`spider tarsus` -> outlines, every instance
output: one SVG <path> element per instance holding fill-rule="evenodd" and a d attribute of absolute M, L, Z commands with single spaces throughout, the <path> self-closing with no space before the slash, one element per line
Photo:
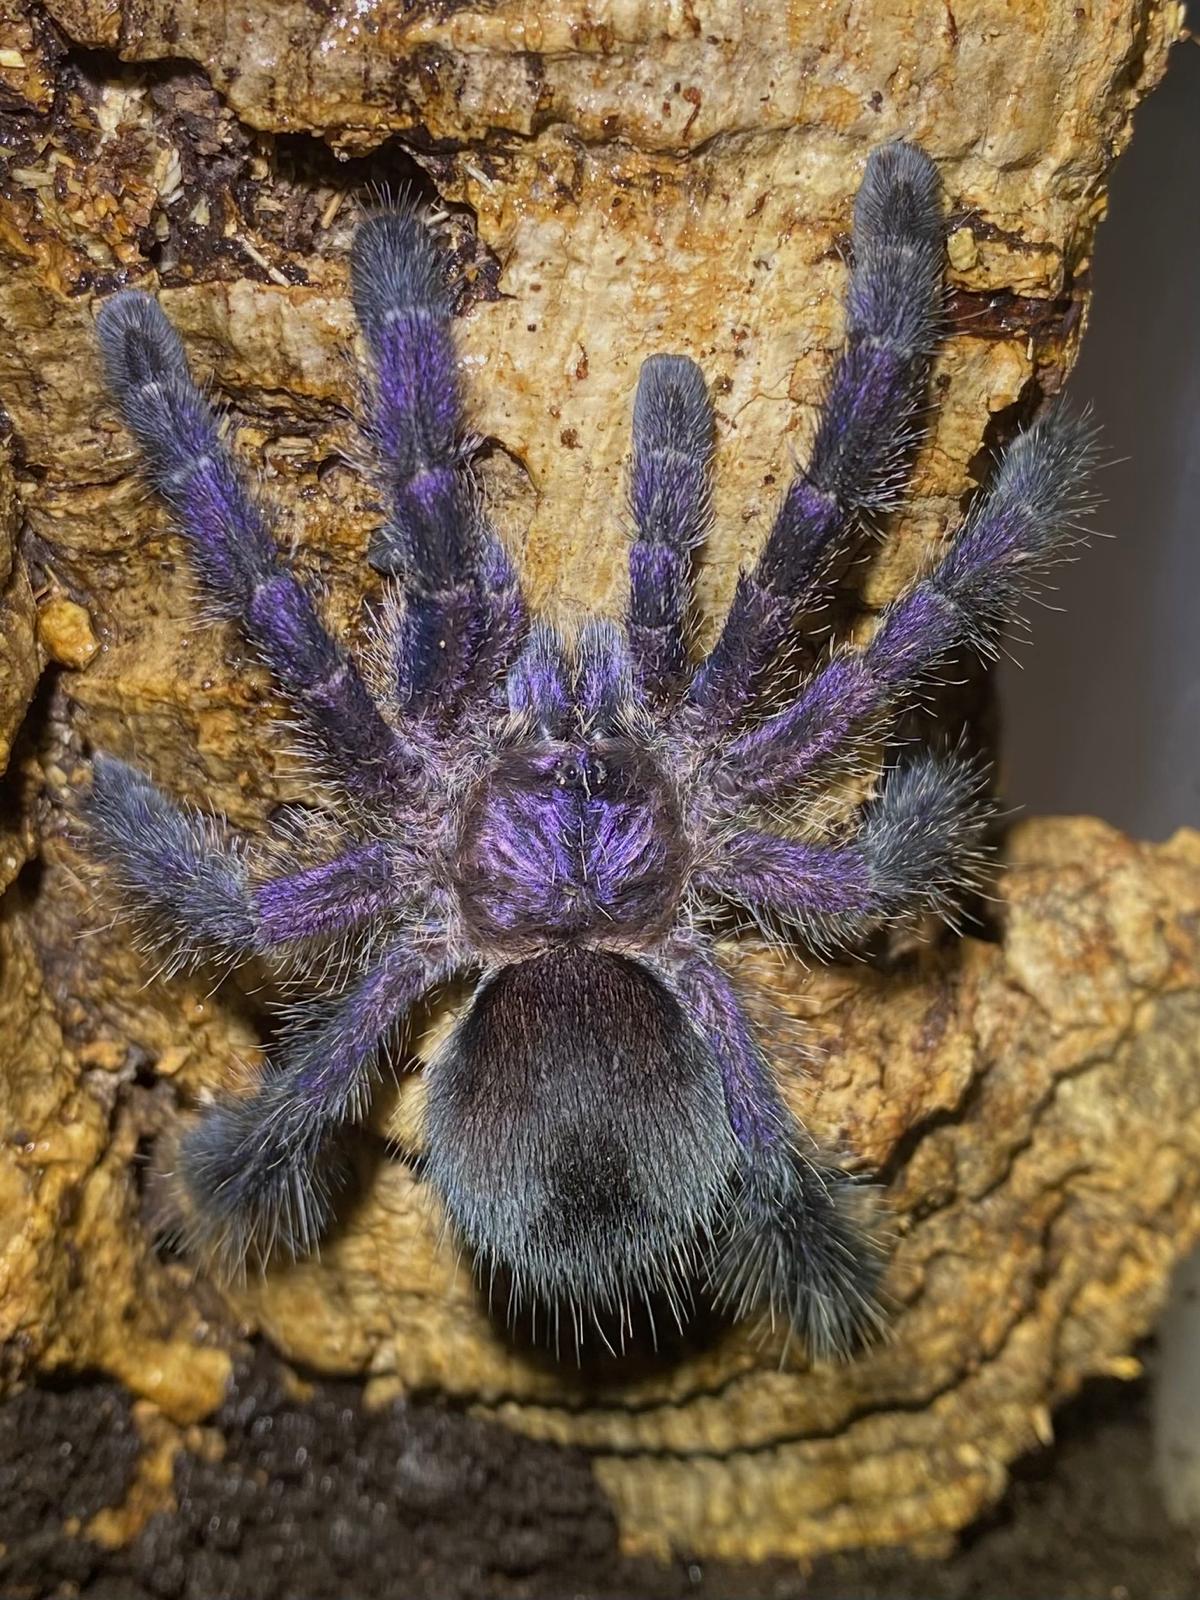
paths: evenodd
<path fill-rule="evenodd" d="M 785 1144 L 747 1155 L 726 1230 L 712 1266 L 712 1287 L 717 1303 L 741 1320 L 757 1312 L 767 1315 L 798 1339 L 813 1360 L 847 1360 L 878 1335 L 884 1323 L 878 1293 L 884 1259 L 865 1223 L 866 1191 L 842 1170 L 821 1165 Z"/>
<path fill-rule="evenodd" d="M 263 1268 L 277 1255 L 296 1259 L 312 1252 L 328 1225 L 334 1196 L 342 1184 L 345 1172 L 321 1122 L 272 1113 L 264 1102 L 274 1099 L 269 1081 L 254 1094 L 236 1098 L 226 1097 L 207 1110 L 179 1139 L 175 1172 L 184 1196 L 182 1230 L 193 1246 L 210 1260 L 220 1275 L 229 1279 L 240 1276 L 249 1262 Z"/>
<path fill-rule="evenodd" d="M 357 318 L 368 341 L 377 344 L 391 329 L 396 317 L 407 311 L 429 313 L 440 319 L 450 316 L 450 297 L 446 281 L 445 258 L 416 207 L 397 207 L 368 217 L 357 227 L 351 248 L 351 296 Z"/>
<path fill-rule="evenodd" d="M 858 844 L 866 859 L 879 905 L 879 916 L 864 923 L 863 935 L 880 921 L 915 911 L 947 917 L 954 913 L 962 896 L 974 886 L 982 863 L 982 844 L 994 810 L 983 795 L 986 773 L 968 761 L 924 755 L 904 762 L 888 778 L 878 799 L 865 809 Z"/>
<path fill-rule="evenodd" d="M 854 208 L 854 267 L 846 306 L 849 338 L 886 341 L 894 350 L 910 358 L 930 353 L 936 334 L 944 232 L 940 182 L 936 167 L 924 152 L 912 144 L 897 142 L 879 147 L 869 157 Z"/>
<path fill-rule="evenodd" d="M 703 372 L 689 356 L 664 354 L 648 357 L 641 366 L 634 402 L 632 425 L 633 478 L 631 496 L 639 537 L 686 548 L 702 538 L 708 505 L 708 471 L 714 451 L 714 414 Z"/>
<path fill-rule="evenodd" d="M 991 482 L 976 499 L 949 550 L 930 578 L 934 585 L 952 598 L 961 616 L 961 634 L 978 649 L 991 650 L 1000 629 L 1014 620 L 1025 597 L 1036 592 L 1050 570 L 1085 541 L 1078 519 L 1089 512 L 1093 500 L 1086 487 L 1097 460 L 1097 433 L 1089 419 L 1059 400 L 1013 440 L 1001 457 Z"/>
<path fill-rule="evenodd" d="M 125 290 L 104 301 L 96 315 L 96 329 L 102 355 L 106 385 L 123 405 L 149 385 L 167 383 L 190 384 L 191 380 L 186 356 L 180 337 L 154 298 L 141 291 Z"/>
<path fill-rule="evenodd" d="M 854 223 L 857 235 L 864 240 L 887 240 L 940 242 L 944 231 L 941 198 L 941 185 L 936 164 L 921 147 L 909 141 L 895 140 L 876 147 L 868 157 L 854 205 Z"/>
<path fill-rule="evenodd" d="M 95 854 L 108 863 L 136 915 L 151 936 L 189 964 L 208 956 L 245 955 L 255 947 L 256 927 L 244 859 L 228 844 L 215 819 L 172 801 L 143 774 L 119 759 L 98 753 L 93 762 L 93 786 L 80 811 Z"/>

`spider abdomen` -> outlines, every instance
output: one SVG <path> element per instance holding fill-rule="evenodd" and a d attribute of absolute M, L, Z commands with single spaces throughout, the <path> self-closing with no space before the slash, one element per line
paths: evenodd
<path fill-rule="evenodd" d="M 638 943 L 654 937 L 672 919 L 681 891 L 686 859 L 678 805 L 669 783 L 647 755 L 619 741 L 545 741 L 527 749 L 507 753 L 484 779 L 467 811 L 457 859 L 457 886 L 464 922 L 475 945 L 505 961 L 521 951 L 563 942 Z"/>
<path fill-rule="evenodd" d="M 463 1235 L 486 1264 L 512 1272 L 520 1289 L 543 1299 L 602 1305 L 623 1299 L 630 1291 L 669 1281 L 694 1244 L 715 1229 L 725 1202 L 737 1148 L 726 1118 L 719 1070 L 676 1000 L 641 962 L 609 952 L 567 947 L 509 965 L 484 981 L 448 1045 L 430 1069 L 427 1172 Z"/>

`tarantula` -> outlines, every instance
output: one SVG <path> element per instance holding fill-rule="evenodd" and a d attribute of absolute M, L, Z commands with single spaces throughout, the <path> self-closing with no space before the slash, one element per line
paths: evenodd
<path fill-rule="evenodd" d="M 872 153 L 855 203 L 844 351 L 832 370 L 807 466 L 795 474 L 755 565 L 743 573 L 716 645 L 698 662 L 689 653 L 689 563 L 709 524 L 714 421 L 701 370 L 685 356 L 657 355 L 642 366 L 633 408 L 628 602 L 623 624 L 590 619 L 573 636 L 527 614 L 517 578 L 473 482 L 442 251 L 415 208 L 374 216 L 358 227 L 351 254 L 351 294 L 369 357 L 368 429 L 387 511 L 369 555 L 391 592 L 376 642 L 386 653 L 386 694 L 372 693 L 353 658 L 322 624 L 318 603 L 284 561 L 190 374 L 179 338 L 153 299 L 125 291 L 103 305 L 97 322 L 107 377 L 157 490 L 175 514 L 206 596 L 239 625 L 297 715 L 329 809 L 329 857 L 271 877 L 260 852 L 208 815 L 175 803 L 129 765 L 98 755 L 87 812 L 93 839 L 132 905 L 178 961 L 347 946 L 332 993 L 308 1003 L 253 1092 L 218 1099 L 182 1137 L 177 1160 L 195 1236 L 223 1268 L 313 1248 L 328 1223 L 342 1171 L 344 1128 L 362 1118 L 389 1042 L 420 997 L 458 974 L 476 977 L 474 995 L 428 1072 L 426 1147 L 419 1165 L 481 1269 L 509 1273 L 519 1297 L 598 1309 L 700 1278 L 737 1315 L 765 1303 L 820 1357 L 850 1351 L 876 1323 L 879 1256 L 855 1218 L 854 1180 L 797 1125 L 713 944 L 714 919 L 731 905 L 820 956 L 859 944 L 874 928 L 918 913 L 949 913 L 974 875 L 984 818 L 977 775 L 962 759 L 919 756 L 899 766 L 843 833 L 813 838 L 814 803 L 832 773 L 866 756 L 916 689 L 960 646 L 991 650 L 1022 596 L 1067 546 L 1090 446 L 1087 427 L 1056 409 L 1015 440 L 945 551 L 882 614 L 867 644 L 837 648 L 771 706 L 763 695 L 798 619 L 820 604 L 864 523 L 895 503 L 913 445 L 938 323 L 944 241 L 937 170 L 918 148 L 897 142 Z"/>

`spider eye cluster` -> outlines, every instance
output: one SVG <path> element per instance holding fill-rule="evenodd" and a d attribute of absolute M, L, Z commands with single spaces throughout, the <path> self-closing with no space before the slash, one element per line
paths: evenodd
<path fill-rule="evenodd" d="M 687 858 L 678 801 L 672 785 L 648 752 L 625 739 L 541 741 L 525 749 L 505 752 L 480 781 L 465 811 L 456 860 L 456 884 L 463 920 L 474 943 L 506 962 L 518 951 L 569 941 L 646 948 L 672 920 L 683 888 Z"/>
<path fill-rule="evenodd" d="M 553 771 L 554 780 L 558 787 L 581 792 L 588 798 L 600 795 L 607 784 L 608 772 L 603 762 L 590 750 L 585 749 L 581 751 L 568 750 L 556 759 Z"/>

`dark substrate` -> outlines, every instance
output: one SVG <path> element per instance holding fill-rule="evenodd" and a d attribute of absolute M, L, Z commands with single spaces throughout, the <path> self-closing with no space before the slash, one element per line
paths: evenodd
<path fill-rule="evenodd" d="M 1145 1385 L 1094 1384 L 1058 1418 L 1059 1444 L 1021 1465 L 1004 1505 L 947 1560 L 923 1563 L 896 1553 L 824 1560 L 806 1580 L 794 1567 L 734 1568 L 705 1563 L 662 1568 L 619 1558 L 614 1521 L 582 1454 L 536 1443 L 438 1406 L 415 1404 L 367 1414 L 353 1384 L 322 1384 L 304 1404 L 287 1399 L 279 1370 L 265 1353 L 245 1372 L 215 1422 L 227 1445 L 219 1462 L 183 1453 L 176 1465 L 177 1514 L 156 1516 L 126 1550 L 105 1551 L 77 1532 L 98 1509 L 120 1503 L 131 1482 L 141 1445 L 123 1391 L 102 1379 L 28 1389 L 0 1408 L 0 1595 L 12 1600 L 376 1600 L 504 1600 L 517 1596 L 562 1600 L 801 1600 L 1188 1600 L 1200 1594 L 1198 1541 L 1168 1528 L 1153 1483 Z"/>

